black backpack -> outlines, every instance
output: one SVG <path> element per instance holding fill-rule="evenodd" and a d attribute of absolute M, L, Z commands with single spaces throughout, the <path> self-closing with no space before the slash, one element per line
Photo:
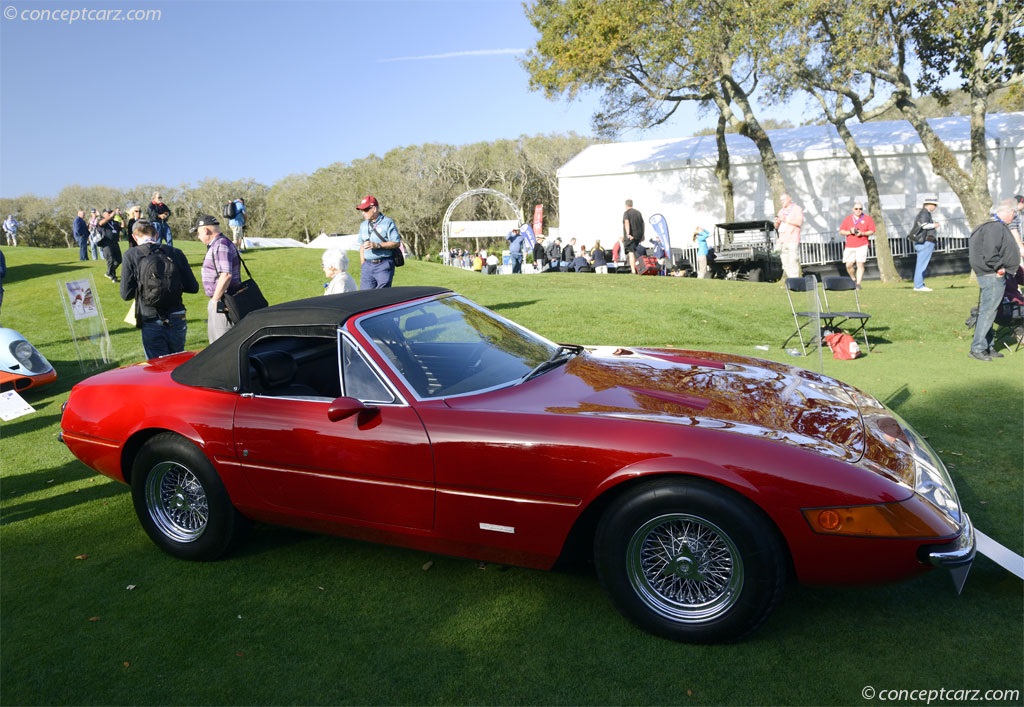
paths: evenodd
<path fill-rule="evenodd" d="M 181 306 L 182 302 L 181 297 L 183 290 L 181 275 L 172 257 L 159 246 L 152 246 L 149 253 L 140 258 L 138 277 L 138 297 L 142 303 L 165 313 Z"/>
<path fill-rule="evenodd" d="M 228 202 L 223 206 L 222 213 L 222 217 L 229 219 L 234 219 L 237 215 L 237 208 L 236 204 L 234 200 Z"/>

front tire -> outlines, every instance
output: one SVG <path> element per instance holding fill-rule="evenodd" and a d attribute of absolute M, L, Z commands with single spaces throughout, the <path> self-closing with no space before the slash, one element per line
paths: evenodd
<path fill-rule="evenodd" d="M 785 551 L 776 529 L 757 507 L 731 490 L 698 479 L 653 481 L 632 489 L 611 505 L 599 524 L 595 539 L 595 562 L 600 579 L 615 608 L 642 629 L 673 640 L 694 643 L 720 643 L 738 640 L 757 628 L 780 600 L 786 577 Z"/>
<path fill-rule="evenodd" d="M 200 450 L 188 440 L 172 433 L 164 433 L 154 437 L 146 443 L 136 458 L 132 470 L 132 490 L 133 504 L 141 525 L 155 544 L 170 555 L 186 560 L 214 560 L 224 555 L 243 538 L 250 524 L 233 506 L 224 486 L 212 465 Z"/>

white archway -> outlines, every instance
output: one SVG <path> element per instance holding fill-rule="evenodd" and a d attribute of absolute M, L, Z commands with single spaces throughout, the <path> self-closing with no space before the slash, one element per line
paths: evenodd
<path fill-rule="evenodd" d="M 460 195 L 450 204 L 443 217 L 442 230 L 442 253 L 444 258 L 449 251 L 450 223 L 452 214 L 454 210 L 460 203 L 468 198 L 475 196 L 489 195 L 497 197 L 510 207 L 516 220 L 521 223 L 523 219 L 522 213 L 519 208 L 512 199 L 505 194 L 496 190 L 488 188 L 480 188 L 467 191 Z"/>

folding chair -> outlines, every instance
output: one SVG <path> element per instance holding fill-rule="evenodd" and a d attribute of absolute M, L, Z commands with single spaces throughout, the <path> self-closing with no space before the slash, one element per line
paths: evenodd
<path fill-rule="evenodd" d="M 799 338 L 803 355 L 807 355 L 807 345 L 814 342 L 821 347 L 821 326 L 822 320 L 830 320 L 831 315 L 821 311 L 821 303 L 818 297 L 817 282 L 813 275 L 809 275 L 802 278 L 786 278 L 785 285 L 787 295 L 794 321 L 795 329 L 783 343 L 784 350 L 793 338 Z M 803 335 L 804 328 L 811 325 L 810 338 L 805 342 Z M 794 293 L 804 293 L 803 299 L 799 294 L 795 295 L 799 302 L 802 298 L 801 310 L 794 301 Z"/>
<path fill-rule="evenodd" d="M 853 322 L 854 327 L 850 334 L 855 337 L 859 331 L 863 334 L 866 350 L 871 350 L 866 331 L 866 325 L 872 315 L 862 311 L 859 300 L 859 293 L 853 279 L 847 276 L 827 276 L 822 279 L 822 285 L 824 305 L 833 318 L 842 318 L 835 326 L 840 326 L 846 322 Z M 856 311 L 846 311 L 834 310 L 828 299 L 828 292 L 853 292 L 853 301 L 856 306 Z M 834 301 L 845 296 L 839 295 L 832 297 Z"/>
<path fill-rule="evenodd" d="M 1010 351 L 1015 352 L 1024 347 L 1024 316 L 1022 316 L 1022 306 L 1013 302 L 1004 301 L 1000 304 L 994 323 L 993 347 L 1003 346 Z"/>

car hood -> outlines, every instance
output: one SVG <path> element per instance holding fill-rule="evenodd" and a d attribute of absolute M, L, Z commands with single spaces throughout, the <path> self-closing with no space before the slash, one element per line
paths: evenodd
<path fill-rule="evenodd" d="M 864 454 L 866 439 L 862 416 L 853 389 L 832 378 L 785 364 L 729 354 L 671 349 L 588 347 L 565 366 L 520 385 L 471 400 L 452 398 L 447 401 L 451 407 L 514 407 L 517 411 L 639 419 L 719 430 L 792 444 L 849 462 L 858 461 Z"/>

